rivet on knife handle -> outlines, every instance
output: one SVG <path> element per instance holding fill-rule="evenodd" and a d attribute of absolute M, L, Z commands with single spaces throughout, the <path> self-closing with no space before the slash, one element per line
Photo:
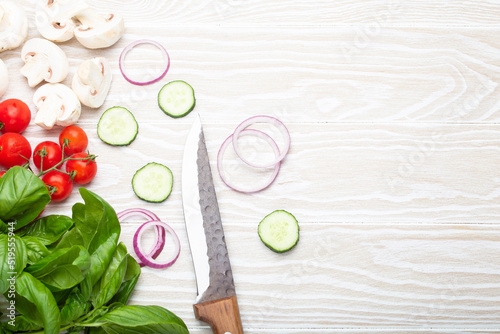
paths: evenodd
<path fill-rule="evenodd" d="M 193 305 L 196 318 L 209 324 L 215 334 L 223 334 L 227 333 L 236 334 L 243 334 L 243 331 L 236 296 L 226 298 Z"/>

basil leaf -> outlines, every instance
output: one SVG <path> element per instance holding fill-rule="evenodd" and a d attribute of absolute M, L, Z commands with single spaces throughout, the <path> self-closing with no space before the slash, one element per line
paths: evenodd
<path fill-rule="evenodd" d="M 77 228 L 73 228 L 66 233 L 65 233 L 61 239 L 57 244 L 54 250 L 73 247 L 71 246 L 76 245 L 84 246 L 83 238 L 80 232 Z"/>
<path fill-rule="evenodd" d="M 65 234 L 73 225 L 73 220 L 69 217 L 62 215 L 50 215 L 41 218 L 30 224 L 15 233 L 21 236 L 30 236 L 35 237 L 41 242 L 45 245 L 49 245 L 59 240 L 63 234 Z"/>
<path fill-rule="evenodd" d="M 72 321 L 80 317 L 88 312 L 91 306 L 90 304 L 84 297 L 78 288 L 74 288 L 71 292 L 67 298 L 65 303 L 61 310 L 61 325 L 67 325 Z"/>
<path fill-rule="evenodd" d="M 29 320 L 26 316 L 22 315 L 18 316 L 17 315 L 13 321 L 9 321 L 5 323 L 5 328 L 13 332 L 35 331 L 41 330 L 42 328 L 40 325 L 36 324 Z"/>
<path fill-rule="evenodd" d="M 66 300 L 72 291 L 72 289 L 65 289 L 67 290 L 57 291 L 52 291 L 52 293 L 55 299 L 57 304 L 60 309 L 62 308 Z"/>
<path fill-rule="evenodd" d="M 40 179 L 31 172 L 19 166 L 16 166 L 9 169 L 0 180 L 0 219 L 5 222 L 16 221 L 16 229 L 19 229 L 28 224 L 36 218 L 50 201 L 51 198 L 46 186 Z"/>
<path fill-rule="evenodd" d="M 123 307 L 124 305 L 120 303 L 114 303 L 107 306 L 92 309 L 85 317 L 85 320 L 82 322 L 75 321 L 76 325 L 84 327 L 88 326 L 97 327 L 101 325 L 99 324 L 98 323 L 99 319 L 103 317 L 107 313 L 119 308 Z"/>
<path fill-rule="evenodd" d="M 120 225 L 114 209 L 105 201 L 100 197 L 84 188 L 80 188 L 80 193 L 86 204 L 76 203 L 72 209 L 75 226 L 78 230 L 82 238 L 83 244 L 88 250 L 91 257 L 91 267 L 85 279 L 81 285 L 81 290 L 84 296 L 90 298 L 93 286 L 98 282 L 108 266 L 114 254 L 120 233 Z"/>
<path fill-rule="evenodd" d="M 24 312 L 23 313 L 22 304 L 18 304 L 17 300 L 22 297 L 33 305 L 41 317 L 45 334 L 59 334 L 60 330 L 60 312 L 53 295 L 44 284 L 35 278 L 31 274 L 24 272 L 16 279 L 16 291 L 18 295 L 16 299 L 16 306 L 19 311 L 30 319 L 31 319 L 30 315 Z M 32 307 L 30 311 L 34 310 Z"/>
<path fill-rule="evenodd" d="M 118 291 L 113 297 L 110 302 L 111 303 L 117 302 L 121 303 L 125 305 L 128 301 L 133 291 L 141 273 L 141 267 L 137 262 L 131 255 L 127 255 L 127 269 L 122 283 Z"/>
<path fill-rule="evenodd" d="M 23 271 L 27 263 L 26 247 L 23 241 L 12 233 L 8 234 L 0 234 L 0 293 L 4 294 L 10 290 L 19 274 Z"/>
<path fill-rule="evenodd" d="M 13 332 L 0 326 L 0 334 L 12 334 Z"/>
<path fill-rule="evenodd" d="M 94 286 L 91 297 L 94 308 L 99 308 L 108 302 L 116 294 L 124 278 L 127 267 L 127 251 L 126 247 L 123 243 L 119 243 L 115 250 L 113 257 L 108 267 L 99 282 Z"/>
<path fill-rule="evenodd" d="M 81 246 L 76 245 L 70 248 L 57 250 L 37 263 L 28 267 L 25 271 L 30 273 L 44 283 L 53 291 L 59 291 L 71 288 L 83 281 L 90 266 L 90 257 L 87 250 Z"/>
<path fill-rule="evenodd" d="M 184 322 L 173 313 L 159 306 L 145 306 L 136 305 L 132 306 L 124 306 L 108 313 L 98 320 L 102 325 L 101 327 L 109 334 L 134 334 L 138 333 L 147 334 L 165 333 L 178 334 L 187 334 L 189 333 Z"/>
<path fill-rule="evenodd" d="M 27 262 L 29 264 L 33 264 L 39 261 L 50 254 L 49 250 L 46 247 L 41 241 L 35 237 L 26 236 L 22 238 L 26 246 Z"/>
<path fill-rule="evenodd" d="M 8 228 L 7 224 L 0 219 L 0 233 L 6 234 L 7 232 L 8 234 Z"/>

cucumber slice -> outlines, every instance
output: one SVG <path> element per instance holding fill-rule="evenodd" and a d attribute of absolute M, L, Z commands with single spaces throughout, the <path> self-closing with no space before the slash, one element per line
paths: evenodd
<path fill-rule="evenodd" d="M 299 237 L 299 226 L 295 217 L 287 211 L 281 210 L 277 210 L 266 216 L 259 224 L 258 229 L 259 237 L 266 246 L 277 253 L 283 253 L 293 248 L 298 243 Z"/>
<path fill-rule="evenodd" d="M 179 118 L 187 115 L 195 108 L 195 97 L 193 88 L 187 83 L 180 80 L 170 82 L 163 86 L 158 95 L 158 103 L 160 108 L 168 115 L 174 118 Z"/>
<path fill-rule="evenodd" d="M 139 198 L 148 202 L 161 202 L 167 199 L 172 190 L 173 184 L 173 174 L 169 168 L 161 164 L 152 162 L 137 170 L 133 177 L 132 182 L 133 191 Z"/>
<path fill-rule="evenodd" d="M 128 109 L 121 107 L 113 107 L 106 110 L 102 115 L 97 126 L 97 132 L 100 139 L 107 144 L 115 146 L 124 146 L 128 145 L 136 138 L 138 131 L 138 124 L 134 116 Z"/>

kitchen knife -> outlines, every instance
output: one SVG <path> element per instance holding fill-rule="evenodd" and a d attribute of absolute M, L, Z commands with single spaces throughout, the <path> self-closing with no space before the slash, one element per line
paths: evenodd
<path fill-rule="evenodd" d="M 194 307 L 194 311 L 196 318 L 209 324 L 215 334 L 243 334 L 233 278 L 215 191 L 201 121 L 198 114 L 188 135 L 183 158 L 182 175 L 182 196 L 186 228 L 195 271 L 198 293 Z"/>

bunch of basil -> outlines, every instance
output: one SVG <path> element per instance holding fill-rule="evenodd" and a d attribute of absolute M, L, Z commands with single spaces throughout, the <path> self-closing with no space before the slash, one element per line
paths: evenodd
<path fill-rule="evenodd" d="M 140 266 L 127 252 L 125 245 L 119 242 L 120 227 L 115 211 L 102 198 L 81 187 L 80 192 L 85 203 L 76 203 L 72 209 L 72 217 L 52 215 L 36 219 L 51 199 L 44 183 L 32 173 L 20 167 L 13 167 L 0 180 L 0 291 L 7 300 L 0 329 L 0 333 L 36 333 L 55 334 L 65 330 L 69 333 L 147 333 L 189 333 L 184 322 L 174 314 L 160 306 L 136 306 L 126 305 L 140 275 Z"/>

